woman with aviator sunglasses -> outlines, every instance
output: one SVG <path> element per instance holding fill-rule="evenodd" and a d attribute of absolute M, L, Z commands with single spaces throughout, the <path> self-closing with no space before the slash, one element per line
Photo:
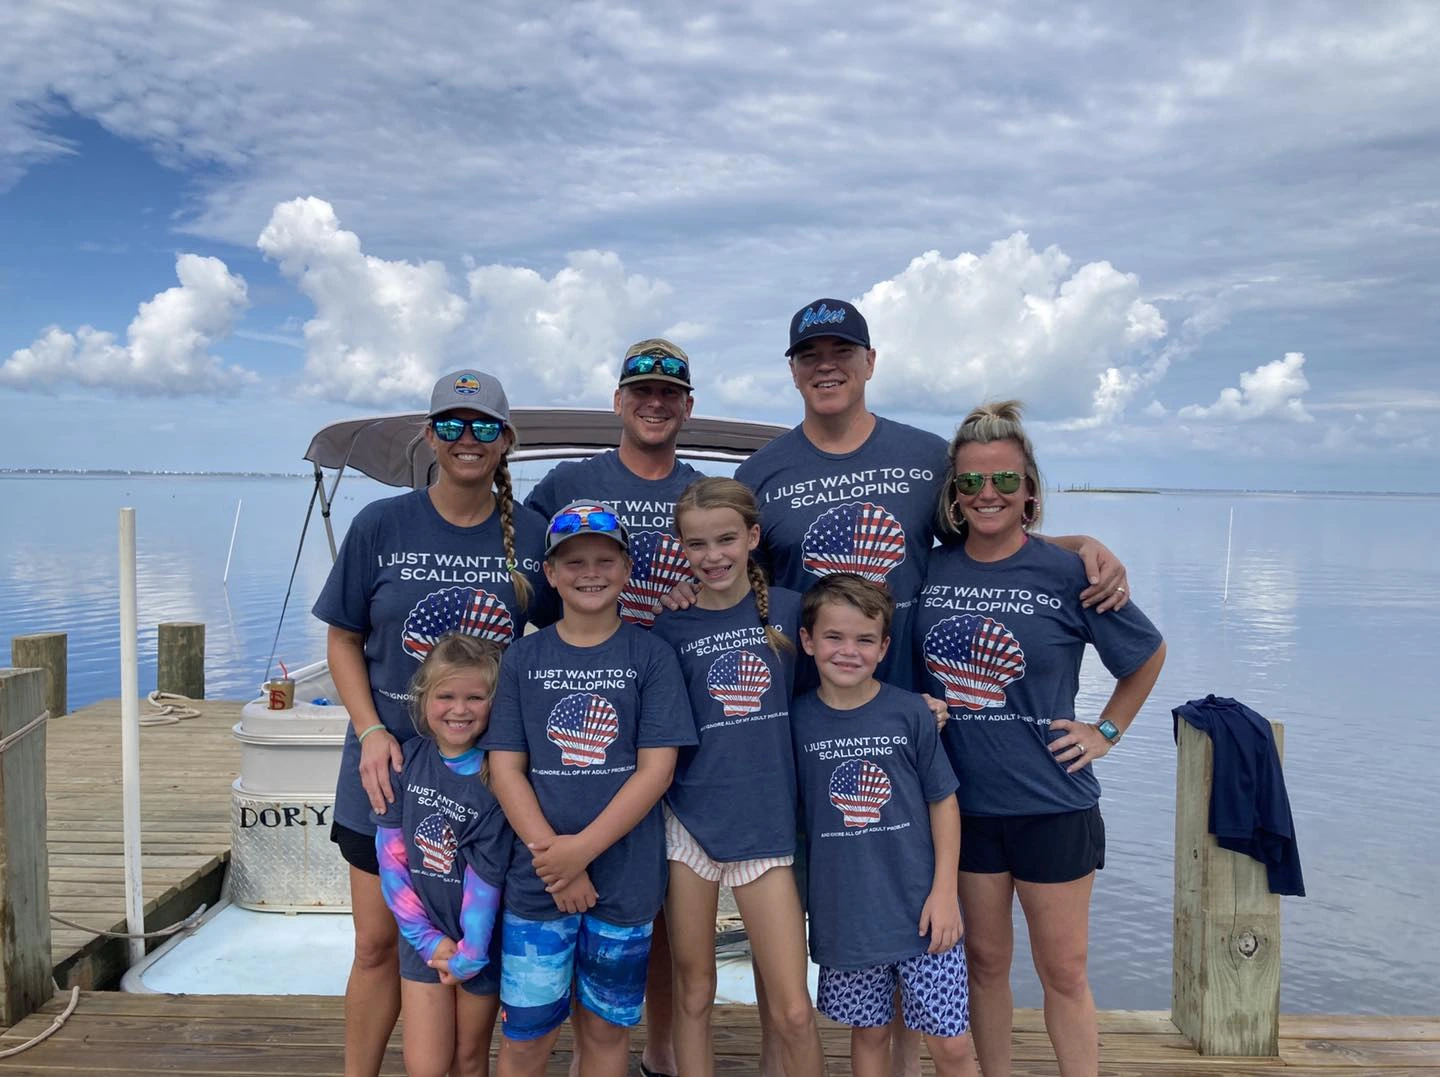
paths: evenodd
<path fill-rule="evenodd" d="M 382 895 L 373 819 L 397 798 L 404 743 L 416 734 L 409 713 L 409 682 L 439 638 L 459 632 L 507 644 L 532 620 L 544 625 L 554 620 L 554 596 L 542 573 L 546 521 L 514 501 L 506 456 L 517 442 L 504 389 L 495 377 L 474 369 L 445 374 L 434 386 L 424 436 L 436 459 L 436 479 L 430 487 L 370 503 L 354 519 L 313 613 L 328 625 L 327 654 L 332 677 L 351 720 L 342 756 L 331 835 L 349 865 L 356 952 L 346 990 L 346 1077 L 377 1074 L 400 1004 L 397 925 Z"/>
<path fill-rule="evenodd" d="M 1086 971 L 1090 898 L 1096 870 L 1104 866 L 1105 836 L 1098 805 L 1101 790 L 1091 764 L 1114 748 L 1144 703 L 1164 663 L 1165 645 L 1157 630 L 1133 602 L 1103 615 L 1082 606 L 1078 596 L 1088 583 L 1079 557 L 1033 533 L 1041 518 L 1043 488 L 1030 441 L 1020 422 L 1020 403 L 1009 401 L 977 407 L 962 422 L 949 446 L 950 469 L 940 495 L 935 527 L 945 545 L 931 555 L 915 621 L 915 649 L 925 690 L 945 700 L 950 716 L 942 736 L 958 779 L 962 824 L 959 894 L 965 920 L 973 1039 L 985 1077 L 1008 1077 L 1011 1071 L 1013 900 L 1019 895 L 1044 996 L 1045 1021 L 1063 1077 L 1098 1073 L 1098 1023 Z M 1083 721 L 1074 708 L 1085 645 L 1093 645 L 1117 684 L 1099 713 Z"/>

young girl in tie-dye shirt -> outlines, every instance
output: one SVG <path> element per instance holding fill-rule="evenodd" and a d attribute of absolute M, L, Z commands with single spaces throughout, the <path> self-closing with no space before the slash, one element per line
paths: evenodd
<path fill-rule="evenodd" d="M 489 1047 L 499 1005 L 499 932 L 494 929 L 514 837 L 489 786 L 485 754 L 475 743 L 488 726 L 492 699 L 498 678 L 500 650 L 496 643 L 461 634 L 442 637 L 425 660 L 412 683 L 413 717 L 421 735 L 406 743 L 397 799 L 374 818 L 382 893 L 399 926 L 405 1061 L 410 1073 L 488 1074 Z"/>

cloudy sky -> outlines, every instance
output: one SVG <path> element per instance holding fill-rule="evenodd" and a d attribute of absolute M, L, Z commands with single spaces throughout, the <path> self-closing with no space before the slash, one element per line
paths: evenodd
<path fill-rule="evenodd" d="M 1061 483 L 1440 490 L 1440 7 L 1430 3 L 995 4 L 723 3 L 703 12 L 688 3 L 251 3 L 52 0 L 0 9 L 0 466 L 298 470 L 308 435 L 331 418 L 416 407 L 440 372 L 470 364 L 498 373 L 516 403 L 607 404 L 624 346 L 641 336 L 672 335 L 697 362 L 697 412 L 796 422 L 800 409 L 782 357 L 790 313 L 820 295 L 855 299 L 869 318 L 879 358 L 870 398 L 878 411 L 942 432 L 986 396 L 1025 399 L 1049 479 Z"/>

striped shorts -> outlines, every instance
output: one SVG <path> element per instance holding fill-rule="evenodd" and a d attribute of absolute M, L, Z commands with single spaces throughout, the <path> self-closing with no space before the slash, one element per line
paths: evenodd
<path fill-rule="evenodd" d="M 665 826 L 667 859 L 683 864 L 702 879 L 734 888 L 755 881 L 772 868 L 793 865 L 794 856 L 763 858 L 729 862 L 714 861 L 668 806 L 663 805 Z"/>

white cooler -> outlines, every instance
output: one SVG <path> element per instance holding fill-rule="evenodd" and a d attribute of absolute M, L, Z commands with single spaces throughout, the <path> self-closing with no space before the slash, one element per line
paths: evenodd
<path fill-rule="evenodd" d="M 340 758 L 349 717 L 343 706 L 300 702 L 289 710 L 269 710 L 263 697 L 246 705 L 233 731 L 242 746 L 240 776 L 232 786 L 232 852 L 229 889 L 233 901 L 244 908 L 279 911 L 333 911 L 349 908 L 348 867 L 329 838 Z M 310 695 L 321 694 L 324 686 L 303 680 L 296 688 Z"/>

